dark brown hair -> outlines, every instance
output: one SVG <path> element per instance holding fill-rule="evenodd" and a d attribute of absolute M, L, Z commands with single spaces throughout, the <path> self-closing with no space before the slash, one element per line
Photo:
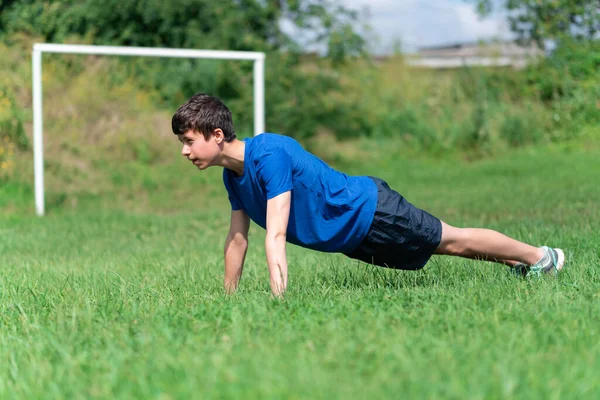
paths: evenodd
<path fill-rule="evenodd" d="M 191 130 L 202 133 L 207 140 L 214 130 L 219 128 L 223 131 L 226 142 L 229 142 L 236 137 L 234 129 L 231 111 L 227 107 L 220 99 L 203 93 L 198 93 L 193 96 L 176 111 L 172 118 L 172 130 L 175 135 L 181 135 Z"/>

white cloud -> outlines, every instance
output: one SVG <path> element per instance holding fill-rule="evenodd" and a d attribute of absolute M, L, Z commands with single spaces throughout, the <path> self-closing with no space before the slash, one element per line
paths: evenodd
<path fill-rule="evenodd" d="M 362 11 L 368 8 L 368 21 L 379 38 L 379 43 L 376 50 L 380 52 L 387 52 L 391 50 L 394 42 L 399 40 L 405 50 L 412 51 L 419 47 L 482 40 L 501 37 L 506 39 L 510 36 L 502 15 L 497 14 L 481 20 L 472 3 L 467 3 L 463 0 L 339 0 L 346 7 Z"/>
<path fill-rule="evenodd" d="M 467 4 L 459 4 L 456 8 L 457 14 L 462 32 L 467 36 L 472 37 L 477 39 L 482 38 L 487 38 L 497 36 L 501 36 L 508 31 L 507 26 L 503 17 L 499 15 L 482 20 L 473 7 Z"/>

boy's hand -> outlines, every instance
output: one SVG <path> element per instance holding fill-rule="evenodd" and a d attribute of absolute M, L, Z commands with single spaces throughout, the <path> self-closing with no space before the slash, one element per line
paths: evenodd
<path fill-rule="evenodd" d="M 286 256 L 286 236 L 290 210 L 291 198 L 291 191 L 287 191 L 267 201 L 267 209 L 266 228 L 267 232 L 265 242 L 265 246 L 270 276 L 270 284 L 273 294 L 277 297 L 281 297 L 287 288 L 288 272 L 288 268 Z"/>

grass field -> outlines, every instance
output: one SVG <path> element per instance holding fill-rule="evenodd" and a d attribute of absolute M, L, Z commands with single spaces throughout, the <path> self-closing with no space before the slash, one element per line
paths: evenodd
<path fill-rule="evenodd" d="M 320 254 L 289 245 L 290 285 L 285 301 L 276 301 L 270 295 L 261 228 L 251 226 L 250 247 L 240 291 L 230 298 L 222 294 L 222 248 L 228 225 L 228 206 L 218 170 L 194 173 L 193 167 L 179 163 L 156 180 L 137 208 L 131 195 L 102 194 L 79 201 L 77 208 L 52 204 L 45 219 L 32 216 L 32 192 L 8 187 L 0 188 L 0 204 L 14 211 L 0 217 L 0 398 L 151 398 L 155 399 L 222 398 L 326 398 L 583 399 L 600 398 L 600 260 L 599 151 L 562 147 L 529 148 L 495 159 L 466 163 L 455 160 L 431 160 L 403 157 L 401 149 L 384 153 L 371 141 L 359 145 L 364 162 L 332 156 L 338 167 L 348 173 L 378 175 L 414 203 L 453 225 L 494 228 L 526 242 L 563 247 L 569 259 L 564 273 L 557 279 L 522 280 L 509 275 L 505 266 L 435 256 L 422 272 L 391 271 L 358 264 L 340 255 Z"/>

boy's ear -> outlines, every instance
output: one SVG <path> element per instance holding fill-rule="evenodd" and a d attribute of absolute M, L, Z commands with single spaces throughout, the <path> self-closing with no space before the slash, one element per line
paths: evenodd
<path fill-rule="evenodd" d="M 219 144 L 223 143 L 225 138 L 224 135 L 223 131 L 219 128 L 217 128 L 213 130 L 212 134 L 215 139 L 215 141 L 218 145 Z"/>

